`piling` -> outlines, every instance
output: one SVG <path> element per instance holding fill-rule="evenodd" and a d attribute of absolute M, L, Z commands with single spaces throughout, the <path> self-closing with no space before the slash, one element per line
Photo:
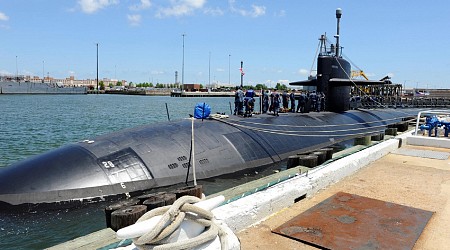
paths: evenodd
<path fill-rule="evenodd" d="M 295 156 L 289 156 L 287 162 L 287 169 L 289 169 L 295 167 L 299 165 L 299 156 L 297 155 L 293 155 Z"/>
<path fill-rule="evenodd" d="M 321 148 L 323 149 L 319 149 L 319 151 L 322 151 L 326 153 L 326 160 L 328 160 L 332 159 L 334 149 L 332 148 Z"/>
<path fill-rule="evenodd" d="M 128 207 L 124 208 L 114 211 L 111 215 L 111 227 L 114 231 L 118 231 L 120 229 L 133 224 L 144 214 L 147 212 L 147 207 L 144 205 L 135 205 Z"/>
<path fill-rule="evenodd" d="M 354 143 L 354 145 L 363 145 L 367 146 L 371 144 L 371 136 L 363 136 L 365 137 L 355 138 Z"/>
<path fill-rule="evenodd" d="M 313 168 L 317 166 L 318 164 L 318 156 L 316 155 L 300 155 L 299 158 L 299 165 L 304 166 L 309 168 Z"/>
<path fill-rule="evenodd" d="M 200 198 L 202 198 L 202 185 L 198 185 L 196 186 L 188 186 L 179 188 L 176 190 L 174 192 L 176 196 L 176 200 L 177 199 L 183 196 L 189 195 L 190 196 L 194 196 Z"/>
<path fill-rule="evenodd" d="M 126 200 L 110 205 L 105 208 L 106 226 L 109 228 L 111 228 L 111 214 L 115 211 L 127 207 L 139 204 L 139 200 L 137 199 L 129 199 L 131 200 Z"/>
<path fill-rule="evenodd" d="M 388 128 L 385 130 L 385 134 L 387 135 L 396 136 L 397 134 L 397 128 Z"/>
<path fill-rule="evenodd" d="M 372 135 L 371 138 L 372 141 L 382 141 L 384 138 L 384 133 L 380 133 L 378 134 Z"/>
<path fill-rule="evenodd" d="M 326 152 L 322 151 L 316 151 L 312 153 L 312 155 L 316 155 L 317 157 L 317 165 L 319 165 L 323 164 L 326 160 Z"/>

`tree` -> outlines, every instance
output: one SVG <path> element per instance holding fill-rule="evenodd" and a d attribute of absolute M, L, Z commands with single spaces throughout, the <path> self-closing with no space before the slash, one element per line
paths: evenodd
<path fill-rule="evenodd" d="M 264 84 L 256 84 L 255 88 L 259 90 L 262 89 L 266 90 L 267 89 L 269 88 Z"/>
<path fill-rule="evenodd" d="M 288 89 L 286 85 L 285 84 L 277 83 L 276 85 L 276 89 L 279 90 L 287 90 Z"/>
<path fill-rule="evenodd" d="M 203 89 L 204 87 L 201 83 L 200 85 L 200 89 Z"/>
<path fill-rule="evenodd" d="M 101 81 L 99 82 L 100 88 L 100 90 L 105 90 L 105 85 L 103 81 Z"/>
<path fill-rule="evenodd" d="M 120 81 L 119 80 L 116 84 L 116 86 L 122 86 L 122 82 Z"/>

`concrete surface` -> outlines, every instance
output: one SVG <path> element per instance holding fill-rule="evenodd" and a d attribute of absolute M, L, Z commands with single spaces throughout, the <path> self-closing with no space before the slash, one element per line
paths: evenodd
<path fill-rule="evenodd" d="M 319 191 L 314 195 L 296 203 L 285 209 L 274 213 L 258 224 L 240 231 L 237 235 L 240 240 L 242 249 L 316 249 L 316 248 L 276 234 L 271 233 L 271 229 L 278 227 L 292 218 L 334 194 L 341 191 L 381 200 L 391 202 L 435 212 L 413 249 L 448 249 L 450 245 L 450 208 L 450 159 L 440 160 L 392 154 L 388 154 L 352 175 L 346 177 L 339 182 Z M 408 145 L 403 145 L 403 148 L 450 152 L 450 149 Z"/>

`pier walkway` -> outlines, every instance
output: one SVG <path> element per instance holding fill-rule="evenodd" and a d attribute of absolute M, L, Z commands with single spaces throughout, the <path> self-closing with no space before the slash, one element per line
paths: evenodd
<path fill-rule="evenodd" d="M 450 149 L 424 146 L 407 145 L 403 144 L 400 151 L 395 150 L 368 165 L 357 172 L 319 191 L 314 195 L 293 204 L 287 208 L 280 211 L 276 211 L 259 223 L 253 225 L 241 231 L 237 235 L 240 240 L 242 249 L 318 249 L 304 243 L 270 232 L 274 229 L 331 196 L 339 192 L 344 192 L 430 211 L 434 213 L 416 243 L 413 249 L 446 249 L 450 244 L 450 227 L 447 227 L 450 223 L 450 159 L 433 159 L 419 153 L 423 152 L 435 155 L 441 153 L 450 154 Z M 413 152 L 409 155 L 403 154 L 405 152 Z"/>

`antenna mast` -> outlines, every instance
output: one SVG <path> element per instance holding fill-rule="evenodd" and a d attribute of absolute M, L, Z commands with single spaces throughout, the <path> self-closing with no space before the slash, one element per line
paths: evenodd
<path fill-rule="evenodd" d="M 340 26 L 340 19 L 342 15 L 342 11 L 339 7 L 338 9 L 336 9 L 337 26 L 337 35 L 335 36 L 336 38 L 336 57 L 340 57 L 340 52 L 339 54 L 340 46 L 339 42 Z"/>

